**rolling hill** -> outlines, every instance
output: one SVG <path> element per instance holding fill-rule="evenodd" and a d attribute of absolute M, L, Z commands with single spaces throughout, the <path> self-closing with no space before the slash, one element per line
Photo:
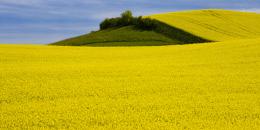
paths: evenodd
<path fill-rule="evenodd" d="M 149 46 L 170 45 L 182 44 L 193 43 L 202 43 L 209 42 L 208 40 L 201 38 L 184 31 L 179 29 L 160 22 L 160 26 L 159 31 L 151 30 L 146 30 L 135 27 L 137 26 L 132 26 L 118 27 L 101 30 L 84 35 L 72 38 L 67 39 L 54 43 L 50 44 L 52 45 L 71 46 Z"/>
<path fill-rule="evenodd" d="M 163 25 L 162 31 L 155 31 L 145 30 L 139 29 L 133 26 L 129 26 L 116 28 L 112 28 L 95 32 L 72 38 L 53 43 L 51 45 L 81 46 L 143 46 L 172 45 L 179 44 L 198 43 L 214 41 L 223 41 L 239 39 L 243 39 L 256 38 L 260 37 L 260 14 L 234 11 L 222 10 L 211 10 L 200 10 L 186 11 L 157 14 L 146 16 L 146 18 L 151 18 L 157 20 Z"/>
<path fill-rule="evenodd" d="M 174 12 L 159 14 L 148 16 L 170 25 L 186 31 L 206 39 L 214 41 L 222 41 L 240 39 L 256 38 L 260 37 L 260 14 L 244 12 L 233 11 L 225 10 L 217 10 L 211 9 L 213 10 L 196 10 L 192 11 Z"/>

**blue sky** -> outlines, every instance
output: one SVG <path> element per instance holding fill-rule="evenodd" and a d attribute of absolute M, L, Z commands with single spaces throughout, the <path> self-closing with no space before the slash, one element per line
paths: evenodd
<path fill-rule="evenodd" d="M 0 43 L 35 43 L 37 44 L 48 43 L 90 32 L 92 30 L 97 30 L 99 24 L 104 18 L 118 16 L 123 11 L 128 9 L 132 10 L 135 15 L 146 15 L 156 13 L 184 10 L 201 9 L 216 8 L 249 11 L 260 13 L 260 0 L 0 0 Z"/>

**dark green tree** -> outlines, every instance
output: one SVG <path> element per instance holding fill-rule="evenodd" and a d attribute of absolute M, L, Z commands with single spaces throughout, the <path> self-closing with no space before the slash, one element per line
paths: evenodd
<path fill-rule="evenodd" d="M 126 11 L 121 14 L 120 26 L 125 26 L 133 24 L 133 18 L 134 20 L 132 12 L 129 10 Z"/>

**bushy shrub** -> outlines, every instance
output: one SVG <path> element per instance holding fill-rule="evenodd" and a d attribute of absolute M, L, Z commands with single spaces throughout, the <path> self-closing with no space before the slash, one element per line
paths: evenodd
<path fill-rule="evenodd" d="M 149 18 L 142 18 L 142 16 L 140 16 L 137 18 L 136 19 L 134 23 L 135 26 L 141 29 L 148 30 L 154 30 L 156 28 L 157 24 L 158 23 L 154 20 Z"/>
<path fill-rule="evenodd" d="M 101 21 L 100 28 L 102 30 L 106 29 L 120 26 L 120 19 L 122 18 L 111 18 L 109 19 L 105 19 L 102 23 Z"/>
<path fill-rule="evenodd" d="M 133 20 L 134 18 L 131 11 L 129 10 L 126 11 L 121 14 L 121 18 L 120 21 L 121 19 L 120 24 L 121 26 L 125 26 L 132 25 L 133 24 Z"/>
<path fill-rule="evenodd" d="M 100 28 L 101 30 L 109 28 L 109 23 L 110 25 L 109 19 L 106 19 L 100 23 Z"/>
<path fill-rule="evenodd" d="M 100 27 L 101 31 L 102 30 L 110 28 L 121 27 L 125 26 L 134 25 L 140 29 L 151 30 L 155 29 L 158 23 L 157 21 L 149 18 L 144 18 L 141 16 L 137 17 L 133 17 L 132 14 L 132 12 L 128 10 L 128 11 L 123 12 L 121 15 L 121 17 L 113 18 L 108 18 L 101 22 Z"/>
<path fill-rule="evenodd" d="M 101 30 L 108 29 L 108 28 L 121 27 L 126 26 L 133 25 L 134 19 L 133 15 L 132 17 L 132 12 L 128 10 L 128 11 L 123 12 L 121 15 L 121 17 L 115 18 L 108 18 L 101 22 L 100 27 Z"/>

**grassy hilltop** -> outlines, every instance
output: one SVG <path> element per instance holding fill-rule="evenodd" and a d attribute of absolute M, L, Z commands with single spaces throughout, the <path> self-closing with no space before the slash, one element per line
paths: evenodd
<path fill-rule="evenodd" d="M 157 33 L 153 31 L 148 31 L 139 29 L 133 26 L 125 26 L 127 27 L 116 28 L 112 28 L 99 31 L 73 38 L 67 39 L 53 44 L 56 45 L 61 45 L 82 46 L 86 45 L 91 46 L 123 46 L 121 45 L 130 46 L 135 46 L 142 45 L 140 46 L 159 45 L 169 45 L 170 43 L 174 44 L 173 43 L 177 44 L 180 42 L 176 40 L 174 40 L 161 34 Z"/>

